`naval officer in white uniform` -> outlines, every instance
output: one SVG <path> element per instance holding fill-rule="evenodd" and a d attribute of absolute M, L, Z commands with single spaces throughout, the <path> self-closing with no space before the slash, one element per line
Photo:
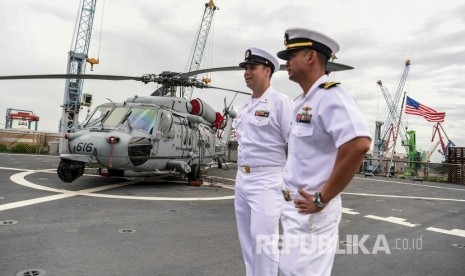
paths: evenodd
<path fill-rule="evenodd" d="M 236 178 L 235 195 L 235 208 L 239 239 L 245 264 L 247 276 L 276 276 L 278 272 L 279 251 L 278 247 L 279 221 L 284 201 L 282 194 L 282 172 L 285 164 L 287 143 L 290 128 L 293 102 L 289 97 L 279 93 L 270 86 L 270 80 L 273 73 L 279 70 L 279 64 L 276 58 L 264 50 L 257 48 L 248 48 L 245 53 L 245 60 L 238 65 L 245 69 L 244 76 L 246 84 L 252 91 L 252 96 L 242 105 L 234 122 L 238 144 L 238 170 Z"/>
<path fill-rule="evenodd" d="M 286 60 L 286 66 L 290 80 L 296 82 L 301 86 L 303 93 L 295 103 L 291 130 L 288 147 L 288 158 L 284 172 L 285 196 L 286 201 L 281 219 L 283 226 L 283 247 L 281 253 L 279 275 L 286 276 L 330 275 L 338 242 L 338 228 L 341 217 L 341 199 L 339 195 L 351 180 L 363 161 L 365 153 L 369 150 L 371 139 L 366 123 L 352 96 L 337 83 L 328 82 L 328 78 L 325 72 L 327 62 L 339 49 L 337 42 L 322 33 L 302 28 L 291 28 L 285 31 L 285 49 L 277 54 L 279 58 Z"/>

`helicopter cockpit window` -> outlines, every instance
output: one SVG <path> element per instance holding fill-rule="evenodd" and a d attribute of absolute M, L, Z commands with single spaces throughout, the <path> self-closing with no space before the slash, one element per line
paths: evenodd
<path fill-rule="evenodd" d="M 131 108 L 131 110 L 129 111 L 127 120 L 131 128 L 136 129 L 142 130 L 148 133 L 152 133 L 155 125 L 156 115 L 157 117 L 157 111 L 156 109 L 144 108 Z"/>
<path fill-rule="evenodd" d="M 119 124 L 121 122 L 128 112 L 129 108 L 127 107 L 116 107 L 107 118 L 103 124 L 104 128 L 108 128 L 117 127 Z"/>
<path fill-rule="evenodd" d="M 172 126 L 173 124 L 173 118 L 171 113 L 169 112 L 162 112 L 160 116 L 159 124 L 158 129 L 163 135 L 163 138 L 173 138 L 174 136 L 174 130 Z"/>
<path fill-rule="evenodd" d="M 113 107 L 98 107 L 92 114 L 85 122 L 83 125 L 84 128 L 101 127 L 102 127 L 102 123 L 111 111 Z"/>

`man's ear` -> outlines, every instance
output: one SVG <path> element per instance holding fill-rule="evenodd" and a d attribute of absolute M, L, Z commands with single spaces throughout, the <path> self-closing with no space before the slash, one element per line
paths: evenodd
<path fill-rule="evenodd" d="M 273 72 L 272 71 L 271 67 L 266 66 L 265 69 L 266 67 L 266 71 L 267 69 L 269 73 L 269 77 L 271 78 Z"/>
<path fill-rule="evenodd" d="M 316 52 L 312 50 L 308 51 L 308 61 L 312 60 L 315 56 L 315 54 Z"/>

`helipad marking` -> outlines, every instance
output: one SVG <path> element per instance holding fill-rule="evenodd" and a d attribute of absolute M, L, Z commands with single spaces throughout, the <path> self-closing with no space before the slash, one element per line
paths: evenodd
<path fill-rule="evenodd" d="M 465 199 L 461 199 L 441 198 L 426 197 L 408 196 L 389 195 L 381 194 L 375 194 L 359 193 L 355 193 L 343 192 L 342 194 L 365 196 L 379 197 L 394 198 L 416 199 L 429 200 L 447 201 L 460 202 L 465 202 Z M 420 184 L 416 184 L 390 181 L 378 180 L 373 180 L 376 181 L 394 183 L 401 184 L 418 185 Z M 434 186 L 426 185 L 420 185 L 421 186 L 425 186 L 429 187 L 440 188 L 465 191 L 464 189 L 458 189 L 443 187 Z M 226 178 L 214 176 L 209 176 L 212 178 L 222 179 L 227 180 L 235 181 L 235 179 Z M 349 209 L 345 209 L 347 210 L 343 210 L 348 214 L 351 214 Z M 225 185 L 226 187 L 223 188 L 230 188 Z M 365 179 L 363 178 L 357 178 L 360 179 Z M 231 188 L 229 189 L 233 189 L 235 188 Z M 354 212 L 357 214 L 359 213 Z"/>
<path fill-rule="evenodd" d="M 62 190 L 61 194 L 49 196 L 26 200 L 16 202 L 0 205 L 0 211 L 17 208 L 30 205 L 51 201 L 80 195 L 87 195 L 88 193 L 100 191 L 119 187 L 136 183 L 136 181 L 127 182 L 122 184 L 115 184 L 109 185 L 88 189 L 76 191 Z"/>
<path fill-rule="evenodd" d="M 26 176 L 34 173 L 41 172 L 49 173 L 55 171 L 55 169 L 33 170 L 0 167 L 0 169 L 15 170 L 22 171 L 22 172 L 11 176 L 10 179 L 14 182 L 21 185 L 35 189 L 58 193 L 63 195 L 52 196 L 36 199 L 37 203 L 44 202 L 48 200 L 53 200 L 78 195 L 98 197 L 122 199 L 132 199 L 160 201 L 162 200 L 167 201 L 205 201 L 220 200 L 233 199 L 235 195 L 229 196 L 204 198 L 196 197 L 187 198 L 169 197 L 148 197 L 126 196 L 102 194 L 95 194 L 95 192 L 137 183 L 141 181 L 136 181 L 126 182 L 122 184 L 109 185 L 86 190 L 72 191 L 61 189 L 57 189 L 35 184 L 25 180 Z M 432 198 L 424 197 L 403 196 L 389 195 L 383 195 L 360 193 L 345 193 L 343 194 L 366 196 L 383 197 L 400 198 L 433 200 L 446 201 L 465 202 L 465 199 Z M 234 190 L 233 186 L 217 183 L 217 186 Z M 34 204 L 35 200 L 28 200 L 26 201 L 22 201 L 23 206 Z M 376 180 L 378 181 L 412 185 L 410 183 Z M 213 176 L 215 178 L 234 181 L 234 179 L 224 178 Z M 15 205 L 10 205 L 10 208 L 14 208 Z M 351 211 L 345 210 L 346 214 Z M 440 188 L 442 187 L 430 186 L 436 188 Z M 443 188 L 446 189 L 451 189 L 453 188 Z M 453 189 L 456 190 L 462 190 L 460 189 Z"/>
<path fill-rule="evenodd" d="M 448 230 L 432 227 L 428 227 L 426 230 L 437 232 L 445 234 L 453 235 L 461 237 L 465 237 L 465 230 L 457 229 Z"/>
<path fill-rule="evenodd" d="M 360 213 L 353 211 L 353 209 L 342 207 L 342 213 L 350 214 L 351 215 L 355 215 L 360 214 Z"/>
<path fill-rule="evenodd" d="M 216 197 L 208 197 L 202 198 L 198 197 L 196 198 L 192 197 L 188 198 L 163 197 L 150 197 L 128 196 L 116 195 L 102 194 L 92 193 L 88 193 L 86 194 L 82 194 L 82 195 L 94 197 L 110 198 L 123 199 L 134 199 L 138 200 L 159 201 L 210 201 L 219 200 L 234 199 L 234 195 L 230 196 Z"/>
<path fill-rule="evenodd" d="M 31 174 L 33 174 L 40 171 L 34 171 L 30 170 L 24 172 L 18 173 L 11 176 L 10 179 L 11 181 L 20 185 L 39 190 L 41 190 L 58 193 L 61 193 L 72 192 L 68 190 L 58 189 L 57 189 L 44 186 L 32 183 L 26 180 L 25 177 Z"/>
<path fill-rule="evenodd" d="M 17 184 L 34 189 L 58 193 L 58 195 L 47 196 L 33 199 L 26 200 L 0 205 L 0 211 L 22 207 L 31 205 L 80 195 L 85 196 L 120 199 L 146 200 L 157 201 L 208 201 L 221 200 L 234 199 L 234 195 L 218 197 L 186 197 L 182 198 L 176 197 L 148 197 L 128 196 L 114 195 L 95 193 L 101 191 L 116 188 L 141 182 L 141 180 L 135 180 L 117 184 L 108 185 L 87 189 L 75 191 L 53 188 L 33 183 L 26 180 L 25 177 L 32 174 L 40 172 L 49 172 L 55 169 L 48 169 L 46 170 L 19 170 L 23 172 L 15 174 L 10 177 L 11 181 Z M 219 186 L 228 186 L 219 183 Z M 2 169 L 12 169 L 8 168 L 0 167 Z"/>
<path fill-rule="evenodd" d="M 55 200 L 60 199 L 71 197 L 76 195 L 68 194 L 58 194 L 60 195 L 55 195 L 38 198 L 27 200 L 20 201 L 6 204 L 0 205 L 0 211 L 2 211 L 31 205 Z"/>
<path fill-rule="evenodd" d="M 6 170 L 21 171 L 30 171 L 32 170 L 26 169 L 13 168 L 5 167 L 0 167 L 0 169 Z"/>
<path fill-rule="evenodd" d="M 406 219 L 395 217 L 389 216 L 391 217 L 382 217 L 371 215 L 367 215 L 363 217 L 379 220 L 389 222 L 406 226 L 410 227 L 414 227 L 419 225 L 406 222 Z"/>
<path fill-rule="evenodd" d="M 465 199 L 461 199 L 441 198 L 426 197 L 408 196 L 388 195 L 381 194 L 377 194 L 357 193 L 352 193 L 344 192 L 341 194 L 354 195 L 364 196 L 373 197 L 379 197 L 394 198 L 413 199 L 431 200 L 444 201 L 463 202 L 465 202 Z"/>
<path fill-rule="evenodd" d="M 392 181 L 376 179 L 369 179 L 358 177 L 353 177 L 360 180 L 382 182 L 398 184 L 407 185 L 417 186 L 424 187 L 436 188 L 441 189 L 454 190 L 461 191 L 465 191 L 465 189 L 452 188 L 446 187 L 435 186 L 431 185 L 419 184 L 404 182 L 396 181 Z"/>

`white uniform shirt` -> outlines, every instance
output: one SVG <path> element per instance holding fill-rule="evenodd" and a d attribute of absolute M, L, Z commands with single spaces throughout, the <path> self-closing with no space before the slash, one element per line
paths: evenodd
<path fill-rule="evenodd" d="M 294 107 L 291 131 L 289 139 L 288 159 L 284 173 L 284 182 L 293 192 L 302 187 L 307 192 L 320 191 L 332 172 L 336 159 L 338 148 L 347 142 L 357 137 L 370 137 L 369 131 L 361 113 L 351 95 L 339 86 L 328 89 L 318 87 L 329 79 L 324 75 L 317 80 L 310 89 L 305 97 L 297 100 Z"/>
<path fill-rule="evenodd" d="M 236 135 L 238 143 L 238 160 L 237 162 L 239 166 L 248 166 L 252 167 L 259 166 L 283 166 L 286 161 L 285 148 L 287 144 L 292 117 L 292 111 L 293 103 L 290 97 L 279 93 L 270 86 L 260 98 L 251 98 L 241 106 L 238 115 L 234 121 L 233 126 L 236 130 Z"/>

